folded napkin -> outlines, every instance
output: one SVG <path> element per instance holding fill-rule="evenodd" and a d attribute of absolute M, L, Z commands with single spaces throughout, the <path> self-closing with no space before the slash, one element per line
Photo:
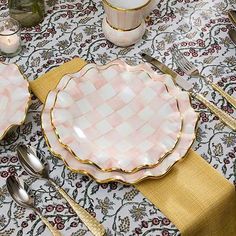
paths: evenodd
<path fill-rule="evenodd" d="M 180 231 L 182 235 L 196 236 L 230 236 L 236 235 L 236 194 L 234 186 L 229 182 L 194 151 L 190 150 L 184 159 L 176 164 L 170 172 L 164 177 L 160 179 L 145 180 L 135 186 L 141 193 L 161 210 L 176 226 Z M 55 69 L 52 70 L 34 81 L 30 82 L 30 86 L 35 95 L 43 102 L 44 102 L 49 91 L 55 88 L 57 84 L 64 75 L 70 73 L 74 73 L 80 70 L 86 63 L 83 59 L 76 58 Z"/>

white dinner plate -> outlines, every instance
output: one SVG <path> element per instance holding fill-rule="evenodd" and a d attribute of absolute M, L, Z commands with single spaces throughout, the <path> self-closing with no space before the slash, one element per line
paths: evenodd
<path fill-rule="evenodd" d="M 130 66 L 119 59 L 104 66 L 98 66 L 96 65 L 85 71 L 83 75 L 73 77 L 69 79 L 64 87 L 58 91 L 51 112 L 51 121 L 60 142 L 63 145 L 79 160 L 83 163 L 92 164 L 104 171 L 112 171 L 117 170 L 131 173 L 143 168 L 151 168 L 160 163 L 175 147 L 179 138 L 182 126 L 182 121 L 177 100 L 167 90 L 166 85 L 157 80 L 152 80 L 152 75 L 143 70 L 141 66 L 137 67 Z"/>

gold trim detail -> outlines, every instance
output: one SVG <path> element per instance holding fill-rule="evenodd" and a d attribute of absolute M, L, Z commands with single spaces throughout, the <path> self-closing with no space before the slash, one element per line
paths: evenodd
<path fill-rule="evenodd" d="M 66 167 L 66 168 L 75 173 L 79 173 L 85 175 L 86 175 L 94 179 L 96 182 L 100 183 L 115 182 L 113 181 L 128 185 L 132 184 L 134 185 L 144 180 L 149 179 L 159 179 L 163 177 L 169 173 L 172 168 L 174 168 L 175 165 L 186 157 L 196 137 L 198 121 L 199 121 L 200 116 L 199 113 L 195 123 L 195 126 L 193 134 L 192 141 L 185 153 L 175 162 L 168 168 L 167 168 L 165 173 L 157 176 L 151 176 L 153 175 L 148 176 L 144 176 L 137 180 L 132 182 L 127 182 L 119 179 L 113 178 L 109 178 L 101 180 L 102 179 L 98 179 L 90 173 L 84 170 L 72 169 L 74 168 L 70 167 L 60 154 L 56 153 L 55 152 L 52 148 L 49 142 L 43 126 L 43 123 L 41 122 L 42 129 L 43 135 L 50 151 L 51 153 L 63 161 Z M 45 109 L 46 102 L 45 102 L 41 113 L 41 119 L 42 121 L 42 116 Z M 185 93 L 188 95 L 189 102 L 191 105 L 191 99 L 188 93 Z M 194 110 L 192 107 L 188 109 L 192 109 L 194 112 Z M 63 77 L 66 75 L 67 75 L 66 73 Z M 48 93 L 47 97 L 48 97 L 49 93 Z M 45 101 L 47 101 L 47 98 L 46 99 Z M 82 70 L 84 68 L 83 66 Z"/>
<path fill-rule="evenodd" d="M 119 7 L 114 6 L 106 0 L 102 0 L 105 5 L 112 8 L 113 9 L 118 11 L 122 11 L 126 12 L 135 11 L 139 10 L 147 6 L 152 0 L 149 0 L 144 4 L 138 7 L 134 8 L 127 9 Z M 126 0 L 128 1 L 130 0 Z"/>
<path fill-rule="evenodd" d="M 144 22 L 142 22 L 137 26 L 133 28 L 129 29 L 123 29 L 112 26 L 110 22 L 109 24 L 109 22 L 106 17 L 106 21 L 107 23 L 112 29 L 123 32 L 127 32 L 132 31 L 140 27 L 143 23 Z"/>
<path fill-rule="evenodd" d="M 28 94 L 29 94 L 25 107 L 23 117 L 19 123 L 12 124 L 7 127 L 2 133 L 2 135 L 0 132 L 0 142 L 3 139 L 10 129 L 16 126 L 18 126 L 22 125 L 25 121 L 27 114 L 28 109 L 31 103 L 31 96 L 29 82 L 27 78 L 25 76 L 21 71 L 18 65 L 14 63 L 10 63 L 18 68 L 18 70 L 22 76 L 23 78 L 27 83 Z M 8 64 L 2 62 L 0 63 L 7 66 L 11 64 Z"/>
<path fill-rule="evenodd" d="M 108 172 L 115 171 L 127 173 L 134 173 L 142 169 L 150 168 L 154 168 L 162 162 L 166 156 L 170 154 L 175 148 L 182 134 L 183 122 L 182 116 L 180 116 L 180 129 L 178 133 L 174 144 L 173 147 L 168 150 L 166 150 L 166 153 L 158 159 L 155 163 L 151 164 L 147 164 L 138 166 L 131 170 L 124 170 L 120 168 L 114 168 L 116 167 L 110 168 L 103 168 L 98 165 L 92 161 L 88 159 L 81 159 L 68 145 L 63 143 L 59 134 L 54 124 L 53 119 L 53 111 L 58 98 L 59 93 L 65 89 L 70 82 L 70 81 L 74 79 L 74 77 L 70 78 L 62 89 L 58 90 L 55 98 L 54 103 L 50 111 L 50 118 L 52 126 L 54 131 L 57 136 L 58 140 L 62 146 L 68 150 L 74 157 L 82 163 L 87 164 L 89 164 L 95 166 L 99 169 L 104 172 Z M 108 68 L 120 64 L 115 64 L 111 62 L 104 66 L 100 66 L 96 65 L 96 66 L 99 70 L 103 70 L 108 69 Z M 179 105 L 177 99 L 174 97 L 176 104 L 178 112 L 181 114 L 180 110 L 179 109 Z M 143 72 L 147 73 L 148 77 L 151 79 L 150 73 L 142 69 L 139 69 L 139 71 L 143 71 Z M 84 74 L 80 76 L 80 78 L 86 74 L 92 67 L 87 70 Z M 166 84 L 164 84 L 167 93 L 169 94 Z M 124 64 L 126 65 L 126 67 L 130 65 Z"/>

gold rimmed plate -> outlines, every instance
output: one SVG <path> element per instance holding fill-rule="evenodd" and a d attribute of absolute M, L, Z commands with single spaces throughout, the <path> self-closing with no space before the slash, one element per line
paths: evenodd
<path fill-rule="evenodd" d="M 167 89 L 164 83 L 153 79 L 151 75 L 142 69 L 142 64 L 138 66 L 130 66 L 119 59 L 104 66 L 99 66 L 95 65 L 78 78 L 74 76 L 68 80 L 66 84 L 57 94 L 51 112 L 51 122 L 60 143 L 72 153 L 80 162 L 93 165 L 103 171 L 120 171 L 129 173 L 133 173 L 144 168 L 152 168 L 160 163 L 175 147 L 177 143 L 181 132 L 182 124 L 182 119 L 179 111 L 178 102 L 175 97 L 168 93 Z"/>
<path fill-rule="evenodd" d="M 21 72 L 17 65 L 13 64 L 8 64 L 0 63 L 0 98 L 1 96 L 0 103 L 0 141 L 13 126 L 20 125 L 24 122 L 29 104 L 31 96 L 29 90 L 29 84 L 27 80 Z"/>
<path fill-rule="evenodd" d="M 170 171 L 171 167 L 186 155 L 192 144 L 195 138 L 195 130 L 198 118 L 198 116 L 191 107 L 189 97 L 187 93 L 180 91 L 180 89 L 175 86 L 171 78 L 167 75 L 156 75 L 152 70 L 149 65 L 143 64 L 142 66 L 144 70 L 151 74 L 155 80 L 159 80 L 166 84 L 168 91 L 178 100 L 180 112 L 183 119 L 183 127 L 181 136 L 174 150 L 160 163 L 156 167 L 149 169 L 143 169 L 135 173 L 109 172 L 103 172 L 94 166 L 82 163 L 78 160 L 66 149 L 60 144 L 50 122 L 50 112 L 54 102 L 57 92 L 58 91 L 63 88 L 71 76 L 66 76 L 61 80 L 56 89 L 49 93 L 43 108 L 41 116 L 42 122 L 43 133 L 50 151 L 56 156 L 62 159 L 67 167 L 69 169 L 74 172 L 88 175 L 95 179 L 98 182 L 102 183 L 112 181 L 116 181 L 128 184 L 135 184 L 147 178 L 160 178 Z M 83 74 L 91 65 L 86 65 L 81 71 L 77 73 L 78 76 Z"/>

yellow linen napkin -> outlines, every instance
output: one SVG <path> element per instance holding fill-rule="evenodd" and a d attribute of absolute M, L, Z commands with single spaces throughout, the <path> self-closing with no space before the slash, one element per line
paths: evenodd
<path fill-rule="evenodd" d="M 233 185 L 229 182 L 194 151 L 191 149 L 184 159 L 176 164 L 170 172 L 170 173 L 161 179 L 155 180 L 145 180 L 135 186 L 140 192 L 163 212 L 176 226 L 184 236 L 231 236 L 236 235 L 236 193 Z M 80 70 L 87 62 L 77 58 L 72 60 L 57 68 L 50 71 L 34 81 L 30 82 L 30 86 L 35 95 L 43 102 L 44 102 L 49 91 L 55 88 L 57 84 L 64 75 L 70 73 L 74 73 Z"/>
<path fill-rule="evenodd" d="M 85 61 L 79 58 L 76 58 L 50 71 L 33 81 L 30 81 L 30 88 L 43 104 L 45 100 L 49 91 L 55 88 L 59 82 L 62 77 L 67 74 L 70 74 L 78 72 L 83 67 L 87 64 Z"/>

